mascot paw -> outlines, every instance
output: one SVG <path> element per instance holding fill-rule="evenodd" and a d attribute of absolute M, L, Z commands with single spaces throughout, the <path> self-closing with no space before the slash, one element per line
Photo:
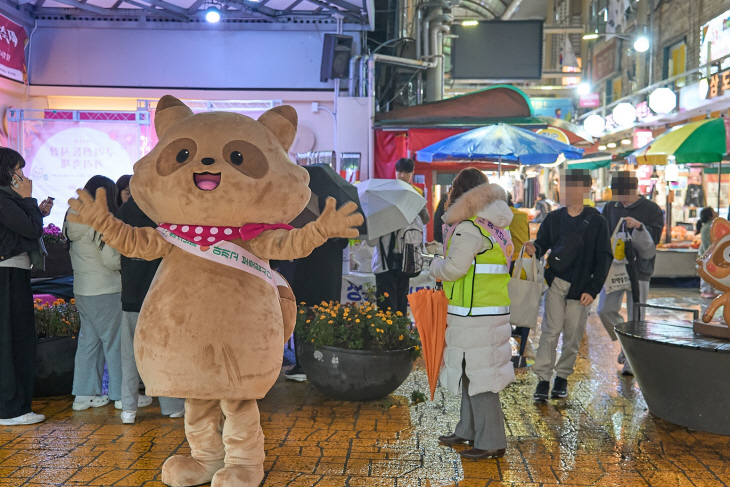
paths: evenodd
<path fill-rule="evenodd" d="M 213 478 L 211 483 L 211 487 L 258 487 L 264 479 L 264 472 L 263 465 L 258 466 L 228 466 L 218 471 Z"/>
<path fill-rule="evenodd" d="M 184 487 L 195 486 L 211 482 L 217 471 L 224 467 L 224 461 L 204 462 L 196 460 L 190 457 L 174 456 L 165 461 L 162 470 L 162 482 L 167 485 L 173 487 Z"/>

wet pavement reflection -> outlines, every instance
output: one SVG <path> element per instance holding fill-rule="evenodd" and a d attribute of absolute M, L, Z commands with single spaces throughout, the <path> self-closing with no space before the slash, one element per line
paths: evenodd
<path fill-rule="evenodd" d="M 372 403 L 349 403 L 328 400 L 308 383 L 291 383 L 280 379 L 260 405 L 267 450 L 265 486 L 352 486 L 456 486 L 460 487 L 565 485 L 596 486 L 730 486 L 730 437 L 692 431 L 666 422 L 650 415 L 634 378 L 620 376 L 617 360 L 618 342 L 611 342 L 596 315 L 592 312 L 573 377 L 569 380 L 569 398 L 536 404 L 531 398 L 537 380 L 528 369 L 519 369 L 516 382 L 501 393 L 509 444 L 506 456 L 501 460 L 461 461 L 459 449 L 438 445 L 437 435 L 452 433 L 458 419 L 459 397 L 439 387 L 434 401 L 408 406 L 412 391 L 428 392 L 425 370 L 419 365 L 395 395 Z M 23 427 L 0 427 L 0 485 L 70 485 L 163 486 L 159 479 L 162 462 L 172 454 L 189 454 L 181 419 L 161 418 L 157 404 L 139 411 L 136 425 L 123 425 L 112 406 L 78 412 L 71 410 L 72 396 L 35 401 L 34 408 L 50 418 L 43 424 Z M 695 289 L 654 288 L 649 296 L 652 304 L 700 308 L 708 304 Z M 530 336 L 527 355 L 533 357 L 539 331 Z M 651 309 L 647 316 L 681 318 L 675 314 Z"/>

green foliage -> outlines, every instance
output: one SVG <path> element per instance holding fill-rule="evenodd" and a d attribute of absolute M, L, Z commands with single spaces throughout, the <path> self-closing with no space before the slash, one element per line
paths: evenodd
<path fill-rule="evenodd" d="M 427 398 L 425 394 L 417 390 L 414 390 L 411 394 L 410 398 L 413 405 L 421 403 L 426 402 Z"/>
<path fill-rule="evenodd" d="M 34 304 L 35 321 L 37 337 L 42 338 L 68 336 L 75 336 L 78 332 L 80 328 L 80 321 L 79 314 L 75 306 L 75 300 L 72 299 L 70 303 L 66 303 L 63 299 L 59 299 L 52 304 L 43 303 L 38 298 Z"/>
<path fill-rule="evenodd" d="M 312 307 L 299 306 L 295 331 L 298 340 L 311 344 L 316 347 L 329 346 L 353 350 L 384 351 L 411 349 L 414 360 L 420 356 L 419 339 L 417 329 L 412 326 L 408 317 L 399 312 L 395 313 L 379 311 L 376 306 L 368 302 L 361 304 L 342 304 L 333 302 Z"/>

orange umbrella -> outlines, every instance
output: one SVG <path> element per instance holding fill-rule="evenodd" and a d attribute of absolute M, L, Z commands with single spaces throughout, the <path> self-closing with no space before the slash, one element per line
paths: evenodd
<path fill-rule="evenodd" d="M 433 399 L 443 359 L 448 301 L 443 290 L 422 289 L 407 296 L 418 329 L 422 347 L 431 394 L 431 401 Z"/>

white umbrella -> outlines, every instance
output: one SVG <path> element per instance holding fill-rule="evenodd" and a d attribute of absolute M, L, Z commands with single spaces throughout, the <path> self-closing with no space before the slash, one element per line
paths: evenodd
<path fill-rule="evenodd" d="M 408 226 L 415 220 L 419 213 L 426 205 L 426 200 L 409 184 L 403 181 L 395 179 L 370 179 L 357 185 L 359 199 L 367 222 L 367 238 L 372 240 Z"/>

